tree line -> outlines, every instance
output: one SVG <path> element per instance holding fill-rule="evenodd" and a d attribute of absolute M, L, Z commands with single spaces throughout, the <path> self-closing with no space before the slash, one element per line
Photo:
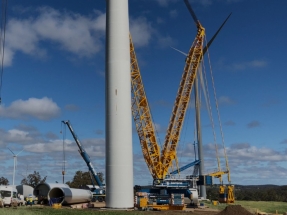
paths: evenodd
<path fill-rule="evenodd" d="M 35 188 L 38 184 L 43 183 L 46 181 L 47 177 L 46 175 L 43 179 L 39 172 L 35 171 L 34 172 L 30 174 L 26 177 L 21 180 L 21 184 L 23 185 L 27 185 L 32 187 Z M 5 177 L 1 177 L 0 180 L 0 185 L 9 185 L 9 180 L 6 178 Z"/>
<path fill-rule="evenodd" d="M 86 185 L 90 185 L 95 184 L 93 185 L 98 185 L 94 178 L 92 176 L 91 178 L 90 172 L 76 171 L 74 176 L 72 180 L 71 181 L 67 181 L 66 184 L 70 186 L 72 188 L 78 188 L 82 187 Z M 26 177 L 21 180 L 21 185 L 27 185 L 32 187 L 35 188 L 38 184 L 47 182 L 46 181 L 47 177 L 48 176 L 42 177 L 39 172 L 35 171 L 34 172 L 30 174 Z M 8 179 L 4 177 L 0 177 L 0 185 L 9 185 L 9 181 Z M 98 175 L 99 178 L 102 183 L 104 182 L 104 176 L 102 172 L 99 172 Z"/>

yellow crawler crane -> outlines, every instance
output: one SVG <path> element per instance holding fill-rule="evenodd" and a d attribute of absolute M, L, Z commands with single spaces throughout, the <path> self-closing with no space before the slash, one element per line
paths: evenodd
<path fill-rule="evenodd" d="M 139 137 L 140 143 L 145 161 L 151 174 L 154 179 L 161 178 L 160 171 L 161 173 L 160 150 L 159 145 L 158 145 L 153 122 L 147 98 L 145 92 L 137 60 L 132 39 L 130 34 L 130 47 L 131 69 L 131 74 L 132 96 L 132 112 L 137 131 Z"/>
<path fill-rule="evenodd" d="M 188 0 L 184 0 L 193 17 L 197 27 L 197 34 L 188 53 L 182 77 L 174 105 L 167 132 L 164 145 L 164 146 L 160 155 L 160 148 L 157 142 L 156 134 L 147 98 L 145 92 L 138 64 L 132 39 L 130 34 L 130 47 L 131 69 L 132 99 L 132 112 L 140 142 L 144 158 L 154 181 L 163 182 L 167 175 L 173 161 L 177 162 L 176 148 L 179 140 L 181 130 L 188 105 L 192 89 L 196 76 L 197 71 L 201 62 L 203 54 L 207 49 L 217 34 L 229 17 L 225 21 L 218 31 L 203 50 L 203 45 L 205 34 L 205 30 L 197 19 L 188 2 Z M 184 203 L 179 208 L 175 205 L 171 205 L 167 199 L 160 199 L 160 200 L 165 203 L 155 206 L 154 202 L 151 204 L 147 198 L 136 194 L 135 200 L 135 204 L 142 208 L 150 207 L 163 210 L 172 209 L 184 209 Z M 171 187 L 164 190 L 160 191 L 172 191 Z M 148 191 L 141 190 L 141 194 Z M 163 183 L 159 185 L 163 187 Z M 155 201 L 159 199 L 152 199 Z M 166 192 L 160 192 L 161 194 Z"/>
<path fill-rule="evenodd" d="M 130 37 L 131 76 L 132 90 L 133 95 L 132 100 L 132 112 L 140 142 L 144 158 L 154 179 L 159 179 L 161 180 L 165 178 L 171 165 L 173 160 L 176 160 L 176 148 L 179 138 L 184 118 L 189 101 L 192 88 L 196 75 L 196 73 L 202 58 L 203 48 L 203 43 L 205 34 L 205 30 L 196 18 L 197 30 L 197 34 L 186 58 L 186 62 L 172 113 L 165 140 L 164 147 L 160 156 L 160 148 L 157 142 L 155 131 L 149 106 L 142 81 L 131 36 Z"/>
<path fill-rule="evenodd" d="M 153 193 L 153 196 L 149 196 L 148 199 L 144 196 L 140 195 L 146 191 L 137 192 L 135 198 L 135 206 L 141 208 L 141 209 L 150 208 L 161 210 L 182 210 L 186 207 L 184 203 L 184 196 L 188 195 L 193 203 L 193 192 L 198 196 L 196 189 L 190 190 L 191 184 L 191 180 L 182 181 L 176 182 L 178 187 L 175 187 L 175 181 L 166 182 L 165 179 L 173 160 L 177 160 L 176 155 L 176 149 L 186 110 L 188 106 L 191 91 L 202 56 L 203 48 L 203 43 L 205 34 L 205 30 L 197 20 L 196 22 L 198 31 L 195 39 L 189 51 L 177 96 L 167 136 L 168 140 L 161 154 L 159 144 L 158 146 L 156 135 L 148 102 L 145 92 L 131 36 L 130 37 L 131 78 L 132 90 L 132 112 L 140 142 L 144 158 L 147 164 L 149 170 L 154 180 L 154 188 L 148 189 L 147 193 Z M 194 204 L 198 204 L 198 198 L 194 203 Z"/>

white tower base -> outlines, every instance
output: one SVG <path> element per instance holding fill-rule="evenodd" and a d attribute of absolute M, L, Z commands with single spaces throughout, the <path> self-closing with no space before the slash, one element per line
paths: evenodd
<path fill-rule="evenodd" d="M 110 208 L 121 209 L 134 208 L 133 185 L 133 163 L 132 140 L 131 95 L 130 66 L 129 31 L 128 0 L 106 0 L 107 4 L 106 39 L 106 207 Z"/>

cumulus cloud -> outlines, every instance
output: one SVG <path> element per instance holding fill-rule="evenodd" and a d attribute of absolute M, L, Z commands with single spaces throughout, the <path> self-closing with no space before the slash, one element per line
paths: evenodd
<path fill-rule="evenodd" d="M 100 52 L 104 47 L 104 43 L 106 23 L 106 14 L 100 11 L 96 10 L 91 14 L 86 16 L 69 11 L 62 11 L 49 7 L 41 7 L 36 9 L 28 8 L 22 8 L 21 12 L 23 16 L 29 14 L 37 14 L 34 16 L 30 16 L 23 19 L 12 17 L 7 24 L 6 35 L 5 57 L 4 62 L 4 66 L 12 66 L 14 56 L 18 51 L 35 57 L 42 58 L 50 54 L 46 44 L 49 44 L 49 48 L 59 49 L 79 57 L 89 57 Z M 147 20 L 145 17 L 130 18 L 130 20 L 130 29 L 133 39 L 134 44 L 138 47 L 142 47 L 148 45 L 155 31 L 155 30 Z"/>
<path fill-rule="evenodd" d="M 264 107 L 269 107 L 274 106 L 280 104 L 280 101 L 276 99 L 270 99 L 268 100 L 264 103 L 261 105 Z"/>
<path fill-rule="evenodd" d="M 94 132 L 98 135 L 103 135 L 104 133 L 104 131 L 100 129 L 98 129 Z"/>
<path fill-rule="evenodd" d="M 169 13 L 170 17 L 173 18 L 177 17 L 178 13 L 177 10 L 171 10 Z"/>
<path fill-rule="evenodd" d="M 230 98 L 226 96 L 220 96 L 218 99 L 218 103 L 221 105 L 230 105 L 235 104 L 235 101 L 234 101 Z"/>
<path fill-rule="evenodd" d="M 230 169 L 233 174 L 232 175 L 233 182 L 236 178 L 237 183 L 243 184 L 247 184 L 249 180 L 253 178 L 257 178 L 257 183 L 264 183 L 262 179 L 268 176 L 269 178 L 268 183 L 273 183 L 272 174 L 274 175 L 283 176 L 279 170 L 285 169 L 279 165 L 283 165 L 287 161 L 286 152 L 264 147 L 260 147 L 254 146 L 246 142 L 241 143 L 236 143 L 226 147 L 226 152 L 228 159 Z M 216 148 L 214 143 L 203 144 L 203 151 L 205 166 L 205 172 L 208 173 L 216 171 L 218 167 L 217 166 Z M 188 158 L 185 162 L 180 162 L 180 167 L 192 161 L 191 159 L 194 155 L 193 144 L 189 143 L 180 151 L 178 151 L 178 155 L 182 155 L 181 159 Z M 225 158 L 225 153 L 221 143 L 217 143 L 218 152 L 220 163 L 221 169 L 224 170 L 226 169 Z M 262 166 L 271 166 L 266 169 L 272 168 L 273 173 L 266 172 L 265 176 L 261 175 Z M 248 177 L 240 178 L 241 173 L 250 176 Z M 192 170 L 188 171 L 192 173 Z"/>
<path fill-rule="evenodd" d="M 251 145 L 247 143 L 241 143 L 237 144 L 233 144 L 230 148 L 226 148 L 229 156 L 233 161 L 240 162 L 243 164 L 245 162 L 272 162 L 272 161 L 276 162 L 287 161 L 286 157 L 282 152 L 276 151 L 272 149 L 266 148 L 265 147 L 259 148 Z"/>
<path fill-rule="evenodd" d="M 134 45 L 135 45 L 138 47 L 146 46 L 150 41 L 154 32 L 154 30 L 151 25 L 151 23 L 149 23 L 145 17 L 140 17 L 136 18 L 132 18 L 130 21 L 130 30 L 132 37 Z"/>
<path fill-rule="evenodd" d="M 167 7 L 170 3 L 174 3 L 180 0 L 156 0 L 160 6 L 165 7 Z"/>
<path fill-rule="evenodd" d="M 74 170 L 88 171 L 84 161 L 83 160 L 78 151 L 78 147 L 74 140 L 68 139 L 63 140 L 58 138 L 54 133 L 50 132 L 46 134 L 39 134 L 39 131 L 31 126 L 21 125 L 7 131 L 0 129 L 0 135 L 1 137 L 0 144 L 8 145 L 14 152 L 23 151 L 18 158 L 18 169 L 19 174 L 29 174 L 33 170 L 41 172 L 43 174 L 49 175 L 48 180 L 51 182 L 57 178 L 61 172 L 61 170 L 65 158 L 66 171 L 67 171 L 66 177 L 72 177 L 74 173 Z M 93 163 L 99 171 L 104 172 L 105 143 L 105 139 L 98 139 L 84 139 L 80 141 L 89 155 Z M 11 169 L 12 163 L 6 164 L 7 158 L 11 158 L 9 150 L 2 150 L 0 154 L 0 158 L 2 162 L 3 171 L 8 166 L 7 170 Z M 9 171 L 5 171 L 5 177 L 12 175 Z M 63 157 L 63 143 L 65 147 L 65 157 Z M 20 144 L 21 149 L 18 148 Z"/>
<path fill-rule="evenodd" d="M 67 104 L 66 106 L 65 104 L 65 109 L 69 111 L 78 111 L 80 109 L 77 105 L 71 104 Z"/>
<path fill-rule="evenodd" d="M 42 142 L 39 142 L 31 144 L 26 144 L 23 149 L 27 152 L 45 153 L 56 152 L 62 152 L 63 150 L 63 144 L 65 144 L 65 151 L 71 153 L 78 153 L 78 147 L 76 143 L 72 140 L 66 139 L 64 141 L 59 139 L 55 139 L 55 140 L 46 141 L 42 140 Z M 102 139 L 85 139 L 80 141 L 85 150 L 89 152 L 89 156 L 104 157 L 105 153 L 105 141 Z"/>
<path fill-rule="evenodd" d="M 172 37 L 168 36 L 160 36 L 159 41 L 158 39 L 158 43 L 161 48 L 170 47 L 174 46 L 176 43 Z"/>
<path fill-rule="evenodd" d="M 162 18 L 158 17 L 156 20 L 157 23 L 160 24 L 164 23 L 165 22 Z"/>
<path fill-rule="evenodd" d="M 253 61 L 246 62 L 236 63 L 232 65 L 231 64 L 231 69 L 234 70 L 238 70 L 255 69 L 262 68 L 267 66 L 267 62 L 263 60 L 251 60 Z"/>
<path fill-rule="evenodd" d="M 47 51 L 42 44 L 44 42 L 51 42 L 54 46 L 66 51 L 74 54 L 80 57 L 89 57 L 102 49 L 103 45 L 102 41 L 105 31 L 105 14 L 95 10 L 95 13 L 89 16 L 83 16 L 79 14 L 65 11 L 56 10 L 50 7 L 41 7 L 36 10 L 37 15 L 33 17 L 29 17 L 24 19 L 15 18 L 11 18 L 7 24 L 5 54 L 5 65 L 11 65 L 14 54 L 19 51 L 33 56 L 42 57 L 46 56 Z M 31 9 L 27 9 L 25 13 L 32 12 Z"/>
<path fill-rule="evenodd" d="M 252 128 L 259 127 L 260 126 L 260 122 L 255 120 L 253 121 L 252 121 L 249 123 L 247 125 L 248 128 Z"/>
<path fill-rule="evenodd" d="M 226 126 L 234 126 L 236 123 L 234 121 L 230 120 L 224 123 Z"/>
<path fill-rule="evenodd" d="M 9 143 L 18 143 L 16 144 L 23 143 L 30 143 L 34 141 L 33 135 L 32 137 L 30 134 L 31 133 L 21 130 L 17 129 L 13 129 L 6 131 L 2 129 L 0 129 L 1 140 L 0 141 L 1 145 L 6 145 Z"/>
<path fill-rule="evenodd" d="M 30 98 L 27 100 L 22 100 L 22 99 L 12 102 L 10 106 L 8 106 L 10 107 L 0 106 L 0 117 L 14 119 L 25 119 L 34 118 L 42 120 L 49 120 L 56 117 L 60 114 L 60 109 L 56 103 L 51 99 L 46 97 L 44 97 L 40 99 L 36 98 Z"/>
<path fill-rule="evenodd" d="M 157 133 L 167 132 L 166 131 L 167 128 L 160 125 L 161 124 L 155 123 L 154 122 L 154 126 Z"/>
<path fill-rule="evenodd" d="M 173 104 L 172 103 L 165 100 L 158 100 L 154 102 L 154 105 L 162 107 L 172 107 Z"/>

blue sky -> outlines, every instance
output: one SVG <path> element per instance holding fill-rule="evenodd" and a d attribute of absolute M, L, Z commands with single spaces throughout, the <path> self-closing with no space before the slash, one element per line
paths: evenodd
<path fill-rule="evenodd" d="M 23 151 L 19 154 L 16 178 L 17 185 L 26 174 L 38 171 L 43 176 L 48 176 L 47 182 L 62 181 L 63 139 L 64 128 L 61 124 L 61 120 L 70 120 L 79 138 L 90 156 L 97 171 L 104 172 L 105 163 L 105 1 L 84 0 L 80 2 L 64 0 L 58 1 L 52 0 L 45 2 L 34 0 L 15 0 L 8 3 L 4 69 L 1 91 L 2 103 L 0 107 L 0 160 L 1 176 L 6 177 L 12 184 L 13 158 L 7 147 L 16 153 Z M 217 96 L 224 139 L 230 167 L 232 184 L 286 184 L 287 174 L 287 142 L 286 61 L 287 15 L 285 10 L 287 2 L 283 0 L 274 1 L 260 0 L 194 0 L 190 1 L 199 20 L 206 30 L 207 41 L 212 36 L 231 11 L 232 15 L 214 42 L 209 50 L 210 64 L 207 55 L 204 59 L 215 125 L 216 135 L 223 168 L 222 145 L 219 123 L 217 118 L 209 69 L 211 65 Z M 163 143 L 166 130 L 184 65 L 185 56 L 169 48 L 171 46 L 187 53 L 196 33 L 196 28 L 183 0 L 129 0 L 130 27 L 146 92 L 151 108 L 159 139 Z M 188 110 L 178 149 L 178 159 L 181 166 L 194 160 L 193 144 L 194 140 L 194 107 Z M 217 165 L 215 155 L 213 135 L 205 104 L 203 102 L 202 115 L 202 122 L 205 168 L 206 173 L 213 171 Z M 88 171 L 80 155 L 70 133 L 66 129 L 66 181 L 71 180 L 76 170 Z M 152 181 L 142 156 L 137 134 L 134 128 L 133 135 L 134 167 L 134 184 L 146 184 Z M 191 174 L 192 168 L 182 174 Z"/>

